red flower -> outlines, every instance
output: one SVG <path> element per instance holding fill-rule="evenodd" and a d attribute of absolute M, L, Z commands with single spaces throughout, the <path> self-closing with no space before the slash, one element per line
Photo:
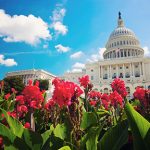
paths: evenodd
<path fill-rule="evenodd" d="M 55 105 L 55 101 L 52 99 L 51 99 L 45 104 L 44 108 L 47 110 L 49 110 Z"/>
<path fill-rule="evenodd" d="M 90 102 L 89 102 L 91 106 L 95 106 L 97 102 L 96 100 L 90 100 Z"/>
<path fill-rule="evenodd" d="M 36 80 L 35 85 L 35 86 L 39 87 L 39 81 Z"/>
<path fill-rule="evenodd" d="M 7 101 L 11 95 L 10 93 L 6 94 L 4 97 Z"/>
<path fill-rule="evenodd" d="M 19 112 L 23 113 L 27 113 L 28 111 L 27 107 L 24 105 L 20 105 L 22 106 L 18 106 L 17 109 Z"/>
<path fill-rule="evenodd" d="M 7 112 L 8 115 L 14 118 L 18 117 L 17 116 L 16 112 Z"/>
<path fill-rule="evenodd" d="M 114 80 L 111 84 L 112 90 L 115 91 L 117 91 L 124 99 L 127 95 L 127 93 L 124 81 L 119 78 L 118 78 L 114 79 Z"/>
<path fill-rule="evenodd" d="M 90 76 L 86 75 L 80 78 L 79 79 L 80 85 L 84 87 L 84 88 L 88 88 L 87 87 L 89 83 L 90 82 L 89 77 Z"/>
<path fill-rule="evenodd" d="M 2 148 L 3 144 L 3 139 L 0 135 L 0 150 Z"/>
<path fill-rule="evenodd" d="M 16 94 L 18 92 L 13 88 L 11 88 L 11 91 Z"/>
<path fill-rule="evenodd" d="M 4 84 L 4 81 L 1 81 L 0 84 L 0 89 L 3 88 Z"/>
<path fill-rule="evenodd" d="M 135 92 L 133 94 L 134 98 L 138 99 L 144 106 L 147 106 L 148 101 L 146 97 L 146 95 L 148 92 L 148 91 L 142 88 L 138 87 L 137 87 Z"/>
<path fill-rule="evenodd" d="M 91 91 L 88 95 L 90 99 L 96 99 L 97 100 L 101 98 L 101 93 L 97 91 Z"/>
<path fill-rule="evenodd" d="M 104 106 L 106 110 L 108 110 L 110 103 L 109 97 L 105 92 L 101 97 L 101 101 L 103 106 Z"/>
<path fill-rule="evenodd" d="M 65 106 L 66 106 L 70 105 L 72 100 L 75 99 L 80 96 L 83 92 L 80 88 L 80 87 L 75 84 L 72 82 L 64 81 L 57 78 L 52 81 L 54 82 L 52 82 L 55 87 L 54 90 L 52 98 L 60 107 Z"/>
<path fill-rule="evenodd" d="M 28 85 L 31 86 L 33 82 L 31 81 L 33 80 L 28 80 Z"/>
<path fill-rule="evenodd" d="M 24 100 L 25 102 L 24 97 L 23 95 L 19 95 L 17 96 L 16 97 L 16 102 L 18 102 L 20 104 L 24 104 L 25 103 Z"/>
<path fill-rule="evenodd" d="M 43 103 L 44 99 L 43 94 L 40 90 L 39 87 L 35 86 L 37 85 L 32 85 L 31 80 L 29 84 L 29 85 L 25 87 L 22 93 L 24 101 L 27 105 L 33 108 L 41 108 L 41 104 Z M 20 99 L 21 101 L 21 96 Z"/>
<path fill-rule="evenodd" d="M 31 123 L 27 122 L 24 124 L 24 127 L 29 129 L 30 128 L 30 124 Z"/>
<path fill-rule="evenodd" d="M 123 107 L 123 99 L 121 95 L 116 91 L 114 91 L 114 92 L 109 95 L 109 96 L 111 103 L 114 107 L 115 108 L 117 108 L 118 104 L 122 107 Z"/>

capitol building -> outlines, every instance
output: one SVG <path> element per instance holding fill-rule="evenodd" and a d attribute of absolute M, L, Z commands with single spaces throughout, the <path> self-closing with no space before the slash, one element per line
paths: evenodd
<path fill-rule="evenodd" d="M 89 75 L 90 79 L 94 86 L 94 89 L 99 91 L 103 93 L 110 93 L 111 91 L 110 83 L 112 82 L 114 78 L 120 78 L 125 81 L 127 92 L 128 90 L 128 96 L 130 97 L 133 93 L 136 87 L 139 86 L 146 88 L 150 88 L 150 58 L 148 58 L 144 57 L 144 51 L 140 45 L 140 43 L 138 39 L 133 31 L 125 27 L 123 19 L 121 18 L 121 14 L 119 11 L 118 24 L 115 30 L 111 33 L 107 42 L 105 46 L 106 49 L 103 54 L 103 60 L 100 60 L 96 62 L 90 63 L 85 64 L 85 68 L 86 69 L 81 72 L 76 73 L 70 72 L 65 73 L 64 75 L 64 79 L 72 81 L 78 83 L 78 77 L 80 77 L 84 75 Z"/>

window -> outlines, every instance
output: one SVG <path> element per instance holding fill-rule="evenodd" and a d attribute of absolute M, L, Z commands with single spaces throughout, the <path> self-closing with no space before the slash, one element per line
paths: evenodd
<path fill-rule="evenodd" d="M 123 73 L 120 73 L 119 78 L 123 78 Z"/>
<path fill-rule="evenodd" d="M 120 45 L 122 45 L 122 41 L 120 41 Z"/>
<path fill-rule="evenodd" d="M 135 68 L 138 68 L 138 65 L 135 65 Z"/>
<path fill-rule="evenodd" d="M 119 45 L 119 42 L 117 42 L 117 45 Z"/>
<path fill-rule="evenodd" d="M 119 68 L 122 69 L 122 67 Z"/>
<path fill-rule="evenodd" d="M 112 79 L 116 78 L 116 73 L 114 73 L 112 77 Z"/>
<path fill-rule="evenodd" d="M 91 69 L 91 72 L 93 72 L 93 69 Z"/>
<path fill-rule="evenodd" d="M 126 70 L 127 69 L 130 67 L 126 66 Z"/>
<path fill-rule="evenodd" d="M 126 78 L 130 78 L 130 74 L 127 72 L 125 76 Z"/>
<path fill-rule="evenodd" d="M 135 72 L 135 77 L 140 77 L 140 73 L 139 72 Z"/>
<path fill-rule="evenodd" d="M 125 42 L 124 40 L 124 44 L 125 46 Z"/>
<path fill-rule="evenodd" d="M 103 78 L 104 79 L 108 79 L 108 75 L 106 73 Z"/>
<path fill-rule="evenodd" d="M 128 87 L 126 87 L 126 92 L 127 90 L 128 95 L 130 95 L 130 88 Z"/>
<path fill-rule="evenodd" d="M 91 80 L 94 80 L 94 78 L 95 77 L 91 76 Z"/>
<path fill-rule="evenodd" d="M 115 68 L 114 66 L 113 70 L 117 69 Z"/>
<path fill-rule="evenodd" d="M 104 93 L 108 94 L 108 88 L 104 88 Z"/>

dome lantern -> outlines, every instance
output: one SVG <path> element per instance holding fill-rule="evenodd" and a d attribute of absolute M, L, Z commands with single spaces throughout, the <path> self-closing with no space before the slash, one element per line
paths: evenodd
<path fill-rule="evenodd" d="M 118 15 L 118 27 L 124 27 L 124 23 L 121 17 L 121 12 L 119 12 Z"/>

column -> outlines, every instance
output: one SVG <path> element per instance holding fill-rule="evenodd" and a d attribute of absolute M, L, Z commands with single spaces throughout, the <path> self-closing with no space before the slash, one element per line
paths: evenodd
<path fill-rule="evenodd" d="M 132 75 L 132 67 L 130 62 L 130 78 Z"/>
<path fill-rule="evenodd" d="M 117 79 L 119 77 L 118 66 L 119 65 L 116 65 L 117 75 Z"/>
<path fill-rule="evenodd" d="M 102 80 L 103 78 L 103 66 L 101 66 L 101 70 Z"/>
<path fill-rule="evenodd" d="M 124 49 L 122 50 L 123 54 L 123 58 L 124 56 Z"/>
<path fill-rule="evenodd" d="M 140 78 L 142 74 L 141 67 L 141 62 L 139 62 L 140 74 Z"/>
<path fill-rule="evenodd" d="M 110 78 L 112 79 L 111 67 L 111 64 L 110 67 Z"/>
<path fill-rule="evenodd" d="M 99 66 L 100 76 L 101 79 L 101 66 Z"/>
<path fill-rule="evenodd" d="M 107 76 L 109 80 L 109 64 L 107 67 Z"/>
<path fill-rule="evenodd" d="M 143 72 L 143 77 L 145 80 L 145 67 L 143 62 L 142 61 L 142 66 L 143 70 L 142 68 Z"/>
<path fill-rule="evenodd" d="M 100 79 L 100 67 L 98 63 L 98 67 L 99 77 L 99 81 Z"/>
<path fill-rule="evenodd" d="M 123 78 L 125 78 L 125 68 L 123 63 Z"/>
<path fill-rule="evenodd" d="M 133 62 L 132 65 L 133 77 L 135 77 L 134 68 L 135 67 Z"/>

